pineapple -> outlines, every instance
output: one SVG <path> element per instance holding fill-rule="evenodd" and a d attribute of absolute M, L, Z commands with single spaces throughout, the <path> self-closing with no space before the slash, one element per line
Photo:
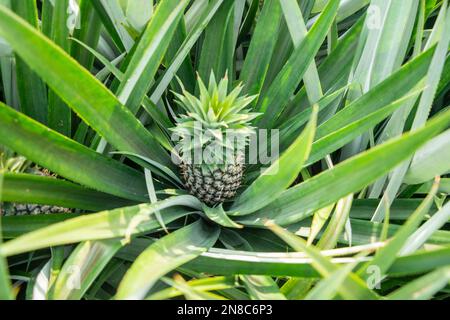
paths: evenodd
<path fill-rule="evenodd" d="M 176 103 L 186 112 L 175 119 L 177 124 L 172 130 L 180 140 L 177 150 L 181 175 L 184 181 L 186 189 L 200 200 L 207 205 L 212 206 L 219 204 L 234 197 L 242 181 L 245 165 L 245 150 L 249 137 L 256 131 L 249 123 L 260 114 L 250 112 L 247 107 L 257 96 L 240 96 L 243 87 L 240 83 L 234 90 L 228 92 L 229 81 L 226 75 L 218 84 L 213 73 L 211 73 L 208 89 L 198 75 L 198 86 L 200 94 L 198 98 L 187 92 L 181 83 L 182 94 L 174 93 L 177 99 Z"/>
<path fill-rule="evenodd" d="M 28 204 L 6 203 L 0 203 L 0 216 L 25 215 L 33 215 L 53 213 L 71 213 L 70 209 L 54 206 L 46 205 Z M 31 167 L 31 162 L 21 156 L 15 156 L 7 155 L 7 152 L 0 150 L 0 172 L 5 171 L 15 173 L 20 173 L 25 172 L 42 176 L 53 176 L 47 169 L 43 169 L 36 167 Z"/>

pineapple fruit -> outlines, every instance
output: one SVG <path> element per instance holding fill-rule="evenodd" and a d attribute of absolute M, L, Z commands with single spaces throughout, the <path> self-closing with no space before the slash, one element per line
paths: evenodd
<path fill-rule="evenodd" d="M 229 82 L 226 75 L 218 84 L 212 72 L 208 83 L 208 89 L 198 75 L 198 86 L 200 94 L 198 98 L 187 92 L 181 83 L 182 94 L 174 93 L 177 99 L 176 103 L 182 108 L 185 113 L 175 119 L 177 124 L 172 130 L 181 141 L 177 149 L 179 158 L 179 166 L 186 189 L 204 203 L 210 206 L 219 204 L 234 197 L 242 181 L 245 165 L 245 150 L 249 137 L 255 130 L 249 123 L 260 114 L 250 112 L 247 106 L 254 100 L 256 96 L 240 96 L 243 88 L 241 84 L 228 93 Z"/>
<path fill-rule="evenodd" d="M 72 212 L 70 209 L 56 206 L 32 204 L 4 203 L 0 203 L 0 216 L 33 215 L 55 213 L 68 213 Z M 35 167 L 31 167 L 31 162 L 25 158 L 20 156 L 7 156 L 6 153 L 0 150 L 0 171 L 5 171 L 15 173 L 21 173 L 25 172 L 42 176 L 51 176 L 57 178 L 46 169 Z"/>

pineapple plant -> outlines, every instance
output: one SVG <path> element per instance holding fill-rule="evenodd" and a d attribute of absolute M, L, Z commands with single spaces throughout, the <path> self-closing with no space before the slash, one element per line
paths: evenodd
<path fill-rule="evenodd" d="M 256 97 L 239 96 L 242 90 L 242 84 L 238 86 L 228 94 L 228 77 L 222 78 L 218 84 L 212 72 L 209 81 L 208 89 L 198 76 L 198 85 L 200 89 L 200 97 L 198 98 L 187 92 L 182 83 L 182 94 L 175 93 L 177 99 L 177 103 L 185 113 L 176 118 L 177 125 L 172 131 L 181 138 L 179 151 L 181 160 L 180 165 L 181 175 L 188 191 L 206 204 L 212 206 L 233 198 L 241 184 L 245 165 L 245 147 L 250 135 L 255 132 L 251 125 L 251 121 L 259 115 L 250 111 L 247 107 Z M 198 153 L 201 159 L 195 159 Z"/>
<path fill-rule="evenodd" d="M 0 0 L 0 146 L 14 152 L 3 159 L 0 174 L 0 201 L 2 209 L 32 213 L 0 215 L 0 299 L 180 299 L 338 299 L 447 299 L 450 258 L 449 204 L 449 76 L 450 8 L 447 0 L 411 1 L 358 0 L 339 1 L 251 0 L 78 0 L 30 0 L 16 1 Z M 254 135 L 258 137 L 256 151 L 249 157 Z M 52 215 L 54 208 L 70 208 Z M 81 271 L 74 287 L 74 271 Z M 273 132 L 270 140 L 261 133 Z"/>
<path fill-rule="evenodd" d="M 18 174 L 27 172 L 27 173 L 40 176 L 53 176 L 48 170 L 37 167 L 36 166 L 32 167 L 32 163 L 22 156 L 13 155 L 9 152 L 0 149 L 0 171 L 14 173 Z M 6 203 L 0 203 L 0 215 L 9 216 L 33 215 L 55 213 L 71 213 L 70 209 L 55 206 L 32 204 Z"/>

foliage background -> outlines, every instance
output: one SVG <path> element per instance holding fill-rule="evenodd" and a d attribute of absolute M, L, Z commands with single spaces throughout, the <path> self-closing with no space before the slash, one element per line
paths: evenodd
<path fill-rule="evenodd" d="M 60 179 L 2 171 L 0 191 L 2 202 L 47 204 L 73 208 L 73 214 L 1 217 L 0 272 L 0 299 L 167 299 L 182 296 L 189 299 L 442 299 L 448 297 L 450 276 L 449 193 L 450 148 L 449 69 L 450 12 L 447 0 L 343 0 L 339 1 L 251 0 L 79 0 L 76 7 L 70 0 L 0 0 L 0 145 L 59 175 Z M 205 80 L 212 70 L 218 76 L 229 75 L 231 84 L 243 81 L 246 93 L 259 95 L 253 110 L 264 113 L 254 124 L 260 128 L 279 128 L 282 155 L 277 161 L 281 170 L 274 175 L 260 175 L 260 166 L 248 166 L 243 192 L 233 202 L 217 208 L 207 208 L 184 191 L 168 151 L 172 146 L 168 129 L 174 126 L 171 112 L 177 112 L 171 91 L 179 92 L 176 75 L 191 92 L 196 93 L 196 73 Z"/>

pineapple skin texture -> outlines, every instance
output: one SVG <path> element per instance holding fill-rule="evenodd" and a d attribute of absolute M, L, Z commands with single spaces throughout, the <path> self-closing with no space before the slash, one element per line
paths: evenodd
<path fill-rule="evenodd" d="M 213 206 L 223 202 L 229 200 L 235 196 L 237 191 L 241 184 L 244 171 L 244 165 L 239 163 L 226 165 L 224 168 L 218 168 L 213 171 L 209 171 L 205 172 L 200 165 L 181 163 L 180 168 L 182 177 L 185 183 L 185 187 L 190 193 L 208 206 Z"/>
<path fill-rule="evenodd" d="M 55 206 L 44 205 L 28 204 L 12 204 L 10 208 L 1 208 L 0 215 L 7 216 L 11 216 L 34 215 L 47 214 L 62 213 L 69 213 L 73 212 L 69 209 Z"/>

